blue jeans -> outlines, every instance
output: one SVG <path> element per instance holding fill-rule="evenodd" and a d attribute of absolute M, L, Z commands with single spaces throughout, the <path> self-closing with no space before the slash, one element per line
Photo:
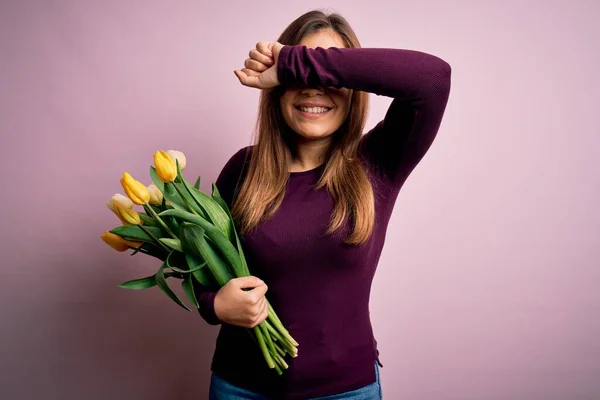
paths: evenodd
<path fill-rule="evenodd" d="M 233 385 L 222 379 L 213 373 L 211 377 L 209 393 L 209 400 L 275 400 L 261 394 L 243 389 Z M 358 389 L 339 394 L 309 399 L 312 400 L 382 400 L 382 393 L 380 381 L 379 366 L 375 361 L 376 382 Z"/>

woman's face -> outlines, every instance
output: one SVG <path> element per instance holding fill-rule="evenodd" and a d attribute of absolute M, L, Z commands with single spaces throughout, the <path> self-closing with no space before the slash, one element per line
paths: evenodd
<path fill-rule="evenodd" d="M 352 90 L 346 88 L 322 87 L 317 88 L 300 85 L 288 86 L 280 99 L 280 105 L 283 117 L 288 126 L 301 137 L 298 138 L 308 140 L 325 138 L 337 130 L 344 123 L 350 108 Z M 324 30 L 305 37 L 299 44 L 312 48 L 320 47 L 325 48 L 333 47 L 342 48 L 346 47 L 340 36 L 331 30 Z M 320 107 L 328 108 L 326 110 Z"/>

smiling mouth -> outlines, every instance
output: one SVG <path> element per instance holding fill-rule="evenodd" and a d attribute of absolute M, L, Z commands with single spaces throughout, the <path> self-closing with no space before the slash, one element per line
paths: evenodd
<path fill-rule="evenodd" d="M 297 110 L 302 112 L 303 114 L 316 115 L 322 115 L 326 114 L 334 108 L 330 107 L 308 107 L 294 106 Z"/>

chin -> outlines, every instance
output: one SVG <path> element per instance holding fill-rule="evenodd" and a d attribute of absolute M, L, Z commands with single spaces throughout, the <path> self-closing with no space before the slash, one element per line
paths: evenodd
<path fill-rule="evenodd" d="M 314 139 L 323 138 L 328 136 L 332 134 L 331 133 L 326 131 L 310 131 L 298 130 L 297 129 L 296 134 L 304 138 L 309 139 Z"/>

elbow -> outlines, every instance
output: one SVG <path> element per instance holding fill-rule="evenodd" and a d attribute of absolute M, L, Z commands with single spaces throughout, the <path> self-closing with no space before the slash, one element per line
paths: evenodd
<path fill-rule="evenodd" d="M 431 85 L 430 89 L 436 95 L 442 97 L 446 99 L 449 97 L 451 86 L 451 81 L 452 69 L 449 63 L 443 60 L 438 58 L 439 62 L 437 67 L 434 71 L 431 81 Z"/>
<path fill-rule="evenodd" d="M 439 58 L 439 63 L 436 74 L 436 78 L 438 88 L 444 93 L 449 94 L 451 85 L 451 81 L 452 69 L 451 65 L 446 61 Z"/>

